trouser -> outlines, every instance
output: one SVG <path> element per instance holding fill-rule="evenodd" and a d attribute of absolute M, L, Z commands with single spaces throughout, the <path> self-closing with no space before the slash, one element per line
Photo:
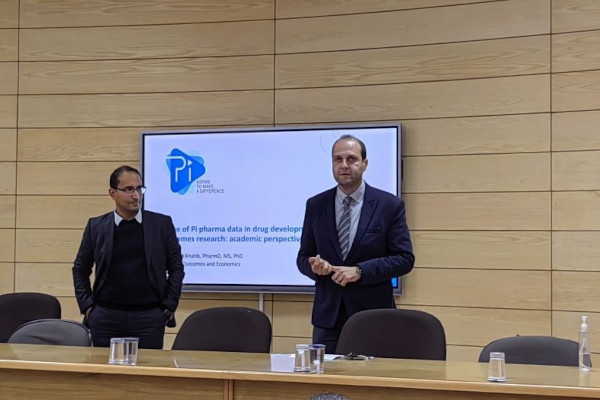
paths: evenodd
<path fill-rule="evenodd" d="M 315 326 L 313 328 L 313 343 L 323 344 L 326 345 L 325 353 L 330 354 L 336 354 L 336 349 L 340 334 L 343 327 L 349 316 L 348 316 L 344 305 L 342 301 L 335 324 L 332 328 L 323 328 Z"/>
<path fill-rule="evenodd" d="M 159 307 L 148 310 L 136 311 L 110 309 L 95 305 L 89 313 L 87 323 L 90 329 L 94 347 L 109 347 L 111 338 L 118 337 L 135 337 L 139 338 L 139 348 L 162 349 L 165 329 L 165 317 L 163 312 Z"/>

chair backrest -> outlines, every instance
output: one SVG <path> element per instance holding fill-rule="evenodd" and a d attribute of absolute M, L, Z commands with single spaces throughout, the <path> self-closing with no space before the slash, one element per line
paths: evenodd
<path fill-rule="evenodd" d="M 489 362 L 489 352 L 505 352 L 505 363 L 522 364 L 553 365 L 570 366 L 578 366 L 578 343 L 571 340 L 548 336 L 516 336 L 497 339 L 488 344 L 481 352 L 479 358 L 479 362 Z"/>
<path fill-rule="evenodd" d="M 350 317 L 343 326 L 336 350 L 336 354 L 346 354 L 351 353 L 379 357 L 413 359 L 446 360 L 446 341 L 444 328 L 439 320 L 432 315 L 422 311 L 402 309 L 376 309 L 358 312 Z"/>
<path fill-rule="evenodd" d="M 63 345 L 68 346 L 78 346 L 89 347 L 92 343 L 90 332 L 88 328 L 81 323 L 75 321 L 59 319 L 40 319 L 25 323 L 14 332 L 8 340 L 8 343 L 33 344 Z"/>
<path fill-rule="evenodd" d="M 242 307 L 215 307 L 194 312 L 184 321 L 177 334 L 172 347 L 173 350 L 194 350 L 240 352 L 269 353 L 272 335 L 272 329 L 270 321 L 264 313 L 258 310 Z"/>
<path fill-rule="evenodd" d="M 5 343 L 14 331 L 20 326 L 29 321 L 46 318 L 61 318 L 61 306 L 57 298 L 48 294 L 23 292 L 24 293 L 11 293 L 0 295 L 0 343 Z"/>

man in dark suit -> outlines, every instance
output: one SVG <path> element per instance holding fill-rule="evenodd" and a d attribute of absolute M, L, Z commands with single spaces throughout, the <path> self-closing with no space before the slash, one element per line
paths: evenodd
<path fill-rule="evenodd" d="M 178 305 L 184 274 L 181 251 L 171 218 L 165 215 L 141 210 L 141 201 L 145 191 L 139 171 L 129 166 L 118 167 L 111 175 L 108 192 L 115 203 L 115 210 L 103 215 L 89 219 L 73 267 L 75 292 L 79 307 L 91 331 L 94 346 L 107 347 L 112 337 L 139 337 L 139 347 L 162 349 L 165 326 L 175 326 L 174 313 Z M 94 263 L 95 267 L 95 279 L 92 289 L 90 277 Z"/>
<path fill-rule="evenodd" d="M 391 279 L 410 272 L 414 264 L 410 234 L 406 223 L 404 202 L 398 197 L 367 185 L 363 180 L 362 176 L 368 165 L 365 143 L 352 136 L 344 135 L 335 142 L 332 149 L 332 163 L 333 175 L 339 186 L 310 198 L 307 202 L 297 266 L 302 273 L 315 281 L 315 295 L 312 314 L 313 342 L 326 344 L 326 353 L 334 353 L 342 326 L 351 315 L 362 310 L 382 308 L 395 308 Z"/>

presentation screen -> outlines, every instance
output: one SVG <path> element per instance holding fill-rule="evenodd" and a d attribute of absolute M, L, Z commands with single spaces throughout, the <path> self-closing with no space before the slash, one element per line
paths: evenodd
<path fill-rule="evenodd" d="M 309 292 L 314 290 L 314 282 L 300 273 L 296 266 L 306 202 L 308 198 L 337 185 L 332 174 L 331 149 L 335 140 L 345 134 L 354 135 L 365 143 L 369 162 L 363 178 L 370 185 L 398 195 L 400 186 L 400 124 L 389 125 L 268 128 L 245 130 L 210 130 L 142 132 L 142 171 L 146 188 L 143 208 L 172 216 L 182 251 L 185 270 L 184 291 L 290 292 Z M 394 279 L 390 284 L 400 287 L 398 279 Z"/>

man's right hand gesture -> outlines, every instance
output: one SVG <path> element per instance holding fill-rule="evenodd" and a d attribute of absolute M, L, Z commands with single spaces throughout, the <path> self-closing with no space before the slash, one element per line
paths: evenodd
<path fill-rule="evenodd" d="M 333 271 L 333 266 L 326 260 L 321 258 L 319 254 L 314 257 L 310 257 L 308 260 L 311 266 L 312 272 L 317 275 L 330 275 Z"/>

